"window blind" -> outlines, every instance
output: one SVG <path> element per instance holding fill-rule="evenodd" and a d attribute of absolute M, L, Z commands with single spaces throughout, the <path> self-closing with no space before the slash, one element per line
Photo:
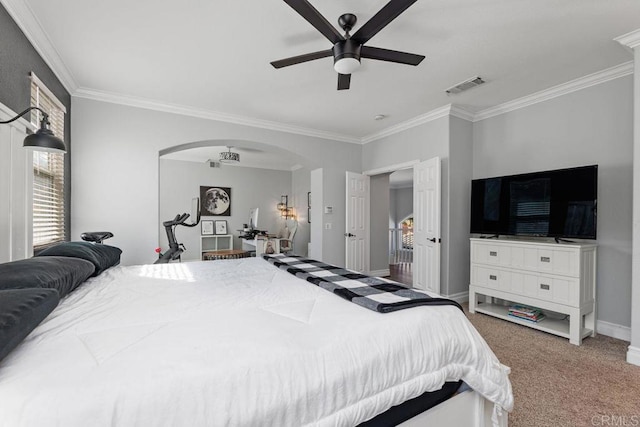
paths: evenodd
<path fill-rule="evenodd" d="M 64 155 L 37 151 L 33 151 L 33 245 L 35 250 L 65 240 L 64 177 Z M 49 114 L 51 129 L 57 137 L 64 140 L 64 117 L 65 111 L 64 107 L 42 83 L 39 79 L 32 74 L 31 87 L 31 106 L 39 107 Z M 41 119 L 41 113 L 33 109 L 31 117 L 31 122 L 38 127 Z"/>

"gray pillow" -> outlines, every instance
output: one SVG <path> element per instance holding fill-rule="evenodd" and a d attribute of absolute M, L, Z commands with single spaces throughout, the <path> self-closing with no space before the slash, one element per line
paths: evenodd
<path fill-rule="evenodd" d="M 84 259 L 92 263 L 96 267 L 92 276 L 97 276 L 107 269 L 120 263 L 120 256 L 122 252 L 119 248 L 102 244 L 97 244 L 86 242 L 65 242 L 57 244 L 38 253 L 37 257 L 50 256 L 60 256 Z"/>
<path fill-rule="evenodd" d="M 59 300 L 59 293 L 54 289 L 13 289 L 13 290 L 0 290 L 0 361 L 24 339 L 37 326 L 51 313 L 58 304 Z"/>
<path fill-rule="evenodd" d="M 64 297 L 94 273 L 94 265 L 86 260 L 66 257 L 37 257 L 28 259 L 0 264 L 0 289 L 50 288 L 58 291 L 60 297 Z"/>

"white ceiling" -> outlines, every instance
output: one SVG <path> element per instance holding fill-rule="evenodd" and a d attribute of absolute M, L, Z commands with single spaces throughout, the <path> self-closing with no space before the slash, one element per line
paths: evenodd
<path fill-rule="evenodd" d="M 640 27 L 640 0 L 419 0 L 371 40 L 368 45 L 426 55 L 426 59 L 417 67 L 363 59 L 361 68 L 353 74 L 349 91 L 336 91 L 337 76 L 332 67 L 332 57 L 275 70 L 269 61 L 330 48 L 330 43 L 282 0 L 207 1 L 131 0 L 90 1 L 82 0 L 1 0 L 29 36 L 63 78 L 73 94 L 101 93 L 113 97 L 119 95 L 311 129 L 361 139 L 451 103 L 474 113 L 631 60 L 631 54 L 612 39 Z M 353 33 L 385 4 L 388 0 L 311 0 L 312 4 L 335 26 L 341 13 L 354 12 L 359 19 Z M 477 74 L 488 83 L 456 96 L 447 96 L 443 90 Z M 386 120 L 373 121 L 376 114 L 386 114 Z"/>

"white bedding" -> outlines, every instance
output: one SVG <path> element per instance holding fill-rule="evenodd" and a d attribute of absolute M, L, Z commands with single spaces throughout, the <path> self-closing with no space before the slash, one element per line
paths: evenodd
<path fill-rule="evenodd" d="M 0 364 L 0 425 L 5 426 L 259 426 L 354 426 L 406 400 L 441 387 L 445 381 L 462 379 L 471 387 L 506 410 L 512 409 L 513 399 L 506 367 L 502 366 L 460 310 L 452 306 L 422 307 L 381 314 L 362 308 L 280 270 L 261 259 L 251 259 L 111 268 L 74 291 L 29 337 Z"/>

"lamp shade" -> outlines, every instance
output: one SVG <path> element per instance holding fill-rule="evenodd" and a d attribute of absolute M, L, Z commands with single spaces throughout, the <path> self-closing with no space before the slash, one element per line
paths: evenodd
<path fill-rule="evenodd" d="M 49 116 L 45 111 L 38 107 L 29 107 L 11 119 L 6 121 L 0 121 L 0 124 L 7 124 L 17 120 L 30 111 L 35 110 L 39 111 L 42 115 L 39 129 L 33 134 L 28 135 L 24 140 L 23 147 L 41 151 L 57 153 L 66 153 L 66 147 L 63 141 L 54 134 L 50 129 Z"/>
<path fill-rule="evenodd" d="M 24 139 L 23 146 L 31 149 L 55 153 L 66 153 L 66 147 L 64 143 L 60 138 L 56 137 L 52 131 L 42 126 L 37 132 L 29 135 Z"/>

